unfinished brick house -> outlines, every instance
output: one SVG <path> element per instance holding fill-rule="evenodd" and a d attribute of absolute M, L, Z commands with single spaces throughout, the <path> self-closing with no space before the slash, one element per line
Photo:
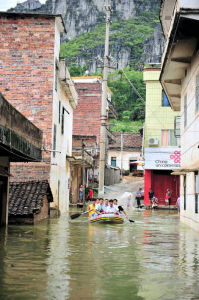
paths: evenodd
<path fill-rule="evenodd" d="M 14 106 L 31 121 L 43 131 L 43 154 L 41 163 L 29 163 L 25 164 L 19 163 L 12 164 L 11 168 L 11 172 L 14 176 L 11 180 L 21 182 L 35 180 L 49 180 L 56 208 L 61 212 L 65 212 L 68 208 L 69 198 L 69 191 L 70 165 L 67 157 L 71 156 L 72 152 L 72 130 L 73 110 L 77 104 L 77 96 L 72 81 L 65 65 L 65 61 L 59 59 L 60 45 L 60 34 L 65 31 L 64 24 L 61 15 L 34 14 L 28 13 L 12 13 L 4 12 L 0 14 L 0 58 L 1 62 L 0 69 L 0 90 L 10 103 Z"/>
<path fill-rule="evenodd" d="M 71 162 L 72 179 L 71 194 L 71 202 L 76 203 L 78 199 L 78 193 L 80 185 L 83 183 L 83 178 L 82 165 L 86 168 L 84 184 L 88 184 L 88 180 L 94 177 L 97 182 L 98 178 L 99 156 L 100 130 L 101 105 L 102 89 L 102 78 L 99 76 L 88 76 L 86 77 L 72 77 L 73 81 L 78 94 L 78 106 L 74 113 L 73 124 L 73 155 L 76 159 Z M 114 142 L 114 135 L 109 130 L 109 119 L 116 118 L 116 113 L 114 107 L 111 102 L 111 92 L 108 88 L 107 95 L 108 93 L 107 106 L 107 134 L 109 143 Z M 84 156 L 82 160 L 82 142 L 84 145 Z"/>

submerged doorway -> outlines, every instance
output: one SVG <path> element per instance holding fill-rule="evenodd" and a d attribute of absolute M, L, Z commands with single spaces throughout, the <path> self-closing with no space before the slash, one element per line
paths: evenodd
<path fill-rule="evenodd" d="M 7 214 L 7 210 L 8 192 L 8 178 L 3 176 L 0 176 L 0 227 L 4 225 L 6 225 Z"/>

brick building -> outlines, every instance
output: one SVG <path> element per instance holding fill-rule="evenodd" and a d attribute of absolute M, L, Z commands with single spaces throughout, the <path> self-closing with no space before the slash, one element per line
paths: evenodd
<path fill-rule="evenodd" d="M 72 202 L 76 202 L 78 197 L 78 190 L 80 185 L 83 181 L 82 176 L 82 163 L 81 159 L 82 151 L 82 140 L 85 146 L 85 156 L 88 158 L 85 161 L 85 167 L 87 170 L 85 173 L 85 182 L 91 178 L 95 177 L 96 181 L 98 180 L 99 154 L 100 133 L 101 115 L 101 108 L 102 86 L 102 80 L 101 76 L 88 76 L 86 77 L 73 77 L 73 81 L 78 94 L 78 106 L 74 113 L 73 126 L 73 155 L 79 158 L 79 165 L 75 162 L 72 163 L 73 175 L 71 192 L 72 194 Z M 113 106 L 111 102 L 111 92 L 108 88 L 107 111 L 107 137 L 108 135 L 107 144 L 108 149 L 108 141 L 112 143 L 115 139 L 113 134 L 109 130 L 109 118 L 116 118 L 116 113 Z M 93 161 L 89 156 L 89 152 L 93 156 Z M 78 179 L 74 178 L 78 177 Z"/>
<path fill-rule="evenodd" d="M 8 223 L 8 205 L 9 185 L 10 172 L 10 166 L 11 162 L 40 162 L 42 157 L 41 149 L 42 145 L 42 131 L 34 125 L 29 121 L 7 101 L 0 92 L 0 227 Z"/>
<path fill-rule="evenodd" d="M 59 60 L 60 44 L 60 34 L 65 31 L 64 24 L 61 15 L 34 14 L 28 13 L 10 13 L 4 12 L 0 14 L 0 40 L 1 44 L 0 55 L 1 59 L 0 74 L 0 90 L 6 97 L 8 101 L 12 104 L 31 121 L 43 131 L 43 155 L 41 163 L 13 164 L 10 170 L 14 176 L 13 181 L 36 180 L 49 180 L 55 204 L 58 209 L 62 212 L 67 211 L 69 196 L 69 184 L 70 168 L 69 163 L 66 157 L 71 155 L 72 149 L 72 129 L 73 109 L 76 107 L 77 99 L 75 90 L 69 74 L 65 65 L 65 61 Z"/>

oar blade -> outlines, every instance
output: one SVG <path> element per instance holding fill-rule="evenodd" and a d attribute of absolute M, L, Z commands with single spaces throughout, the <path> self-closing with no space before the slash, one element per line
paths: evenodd
<path fill-rule="evenodd" d="M 79 217 L 80 215 L 81 217 L 81 213 L 77 213 L 70 216 L 71 219 L 75 219 Z"/>
<path fill-rule="evenodd" d="M 136 221 L 129 219 L 129 222 L 133 222 L 134 223 Z"/>

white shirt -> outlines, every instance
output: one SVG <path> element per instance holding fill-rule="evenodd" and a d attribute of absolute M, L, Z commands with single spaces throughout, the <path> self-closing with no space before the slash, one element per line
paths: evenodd
<path fill-rule="evenodd" d="M 104 204 L 102 207 L 102 209 L 105 211 L 103 212 L 107 212 L 107 210 L 109 206 L 109 205 Z"/>
<path fill-rule="evenodd" d="M 118 205 L 113 204 L 113 206 L 114 206 L 117 211 L 118 209 Z"/>
<path fill-rule="evenodd" d="M 115 213 L 117 210 L 114 206 L 112 207 L 108 206 L 106 212 L 109 213 Z"/>

